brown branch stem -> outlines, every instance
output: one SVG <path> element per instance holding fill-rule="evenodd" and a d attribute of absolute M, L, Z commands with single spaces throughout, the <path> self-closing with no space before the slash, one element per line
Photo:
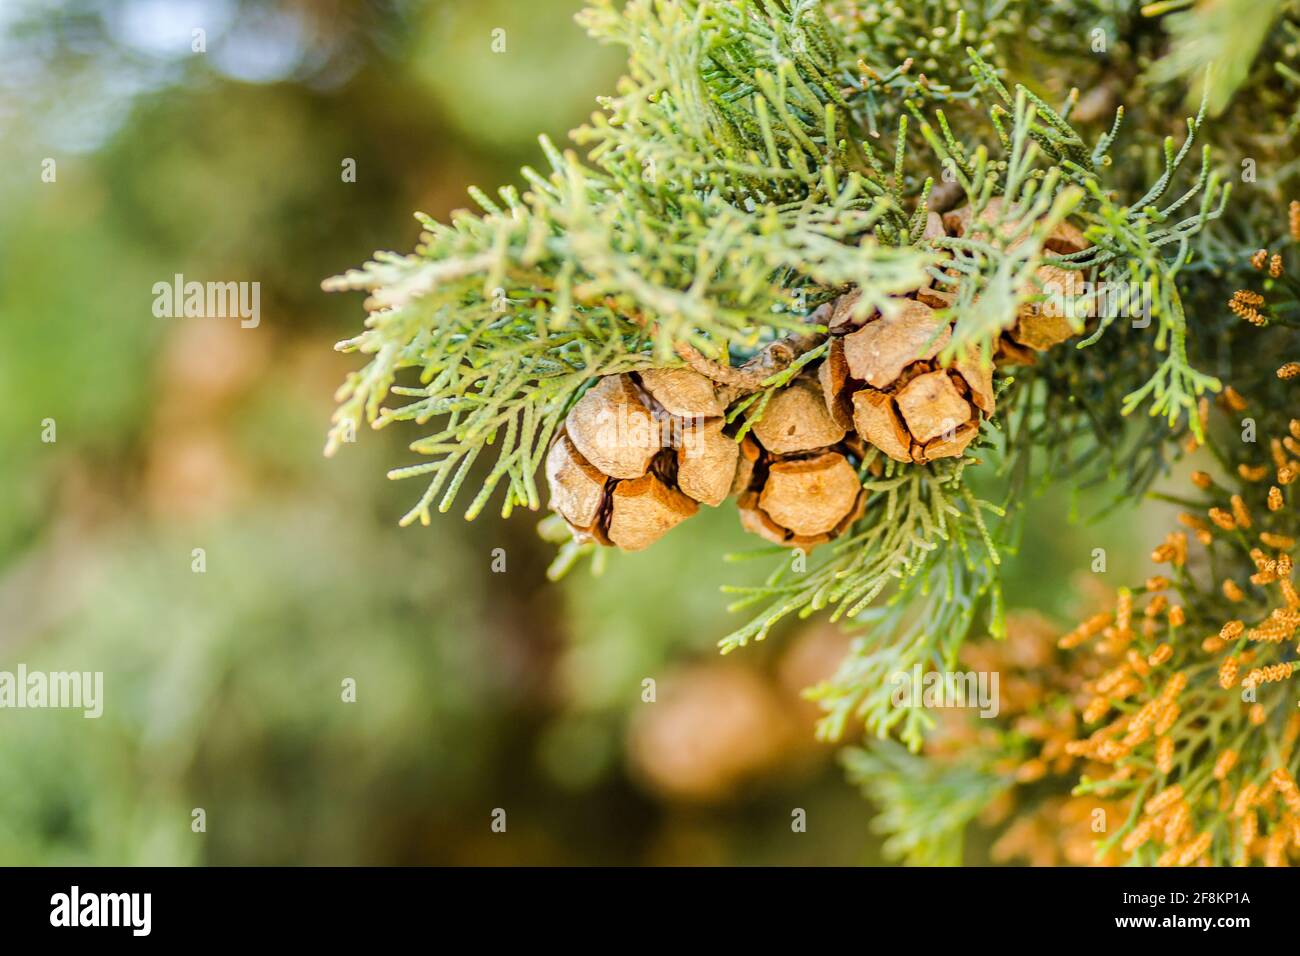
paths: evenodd
<path fill-rule="evenodd" d="M 770 343 L 740 366 L 733 366 L 708 357 L 687 342 L 679 342 L 674 345 L 674 353 L 692 369 L 719 384 L 737 390 L 739 395 L 759 390 L 768 378 L 786 369 L 801 356 L 819 346 L 825 338 L 825 333 L 811 332 L 795 332 Z M 809 324 L 826 325 L 833 310 L 830 303 L 821 306 L 808 316 Z M 630 320 L 653 333 L 653 323 L 641 315 L 625 313 Z"/>

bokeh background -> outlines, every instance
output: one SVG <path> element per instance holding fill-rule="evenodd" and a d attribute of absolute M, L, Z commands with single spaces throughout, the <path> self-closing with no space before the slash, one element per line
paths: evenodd
<path fill-rule="evenodd" d="M 848 864 L 881 862 L 868 805 L 843 779 L 831 748 L 812 739 L 816 713 L 799 692 L 834 669 L 848 639 L 816 620 L 788 625 L 763 645 L 720 659 L 715 642 L 737 624 L 718 588 L 756 573 L 723 555 L 749 546 L 729 505 L 698 518 L 644 554 L 614 557 L 599 579 L 582 568 L 558 585 L 544 579 L 553 549 L 536 535 L 537 514 L 465 522 L 453 513 L 426 529 L 396 526 L 420 488 L 384 480 L 385 469 L 411 460 L 400 428 L 365 434 L 333 461 L 320 456 L 334 389 L 355 360 L 330 348 L 360 326 L 360 299 L 321 293 L 320 281 L 384 249 L 408 250 L 416 240 L 415 209 L 440 217 L 468 203 L 466 186 L 520 182 L 519 165 L 541 162 L 537 133 L 562 140 L 613 86 L 622 65 L 619 51 L 594 45 L 571 21 L 579 0 L 245 0 L 4 0 L 0 23 L 0 669 L 104 670 L 106 709 L 99 721 L 68 711 L 0 711 L 0 864 Z M 1070 523 L 1091 505 L 1047 496 L 1032 504 L 1025 548 L 1007 567 L 1011 602 L 1063 621 L 1076 610 L 1092 547 L 1106 546 L 1116 578 L 1141 564 L 1132 522 Z M 261 323 L 153 317 L 152 285 L 179 272 L 188 279 L 261 282 Z M 341 680 L 357 681 L 357 703 L 341 702 Z M 507 833 L 490 830 L 494 808 L 507 810 Z M 807 833 L 791 832 L 793 809 L 807 811 Z M 191 832 L 192 809 L 205 809 L 207 832 Z M 507 573 L 491 571 L 494 548 L 506 549 Z M 641 701 L 643 679 L 656 679 L 657 702 Z M 192 549 L 204 549 L 206 573 L 192 572 Z M 194 27 L 205 30 L 206 52 L 192 52 Z M 41 180 L 44 159 L 55 159 L 56 181 Z M 356 161 L 355 183 L 340 176 L 347 158 Z M 53 419 L 58 441 L 40 440 Z"/>

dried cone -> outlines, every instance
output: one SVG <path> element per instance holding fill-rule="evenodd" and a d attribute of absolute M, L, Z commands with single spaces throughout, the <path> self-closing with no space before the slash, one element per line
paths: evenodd
<path fill-rule="evenodd" d="M 1074 336 L 1077 330 L 1067 315 L 1071 308 L 1076 319 L 1092 318 L 1095 313 L 1095 301 L 1083 298 L 1086 282 L 1083 272 L 1045 264 L 1036 270 L 1036 288 L 1028 291 L 1046 294 L 1041 301 L 1025 303 L 1017 315 L 1015 323 L 1004 335 L 999 357 L 1018 363 L 1032 362 L 1032 351 L 1045 351 Z M 978 217 L 981 222 L 996 226 L 996 232 L 1013 249 L 1029 238 L 1015 217 L 1015 210 L 1000 223 L 1006 203 L 996 196 L 988 202 Z M 1058 256 L 1084 251 L 1089 245 L 1079 228 L 1062 221 L 1045 240 L 1042 248 Z M 969 231 L 975 218 L 972 207 L 964 206 L 945 215 L 942 220 L 949 234 L 960 237 Z"/>
<path fill-rule="evenodd" d="M 551 493 L 551 507 L 566 520 L 577 537 L 630 551 L 644 549 L 698 510 L 699 503 L 716 506 L 724 500 L 732 487 L 740 453 L 737 443 L 722 431 L 728 395 L 707 378 L 688 369 L 664 369 L 607 376 L 595 384 L 574 406 L 547 454 L 546 473 Z"/>
<path fill-rule="evenodd" d="M 801 379 L 772 396 L 759 421 L 753 426 L 753 433 L 765 449 L 772 454 L 796 453 L 833 445 L 845 437 L 846 429 L 828 414 L 821 396 L 813 383 Z"/>
<path fill-rule="evenodd" d="M 780 459 L 771 463 L 757 504 L 778 526 L 789 529 L 796 537 L 810 538 L 833 532 L 850 512 L 862 487 L 856 471 L 844 456 L 837 452 L 827 452 L 811 458 Z"/>
<path fill-rule="evenodd" d="M 994 414 L 993 361 L 1033 363 L 1035 351 L 1046 350 L 1076 334 L 1062 306 L 1082 293 L 1085 282 L 1082 272 L 1045 264 L 1036 270 L 1036 289 L 1047 296 L 1024 307 L 999 342 L 995 356 L 965 356 L 946 368 L 937 359 L 951 338 L 951 324 L 935 313 L 952 305 L 954 294 L 935 287 L 932 278 L 882 311 L 855 317 L 858 292 L 850 292 L 825 308 L 831 343 L 815 382 L 802 377 L 772 396 L 751 434 L 738 445 L 724 430 L 724 415 L 734 393 L 687 368 L 658 369 L 604 377 L 574 406 L 548 454 L 546 469 L 554 507 L 579 537 L 633 551 L 648 546 L 704 504 L 715 506 L 735 492 L 744 527 L 774 542 L 807 550 L 840 534 L 861 515 L 866 500 L 858 475 L 865 441 L 897 461 L 922 463 L 961 455 L 978 432 L 980 419 Z M 945 214 L 928 213 L 923 239 L 965 235 L 973 227 L 974 211 L 969 205 Z M 1026 240 L 1028 231 L 1012 216 L 1003 216 L 1004 201 L 995 197 L 979 214 L 1012 249 Z M 1063 256 L 1088 247 L 1080 230 L 1063 222 L 1044 242 L 1046 250 Z"/>
<path fill-rule="evenodd" d="M 801 379 L 772 396 L 760 419 L 742 442 L 735 484 L 742 527 L 773 542 L 807 551 L 838 536 L 860 516 L 866 501 L 844 425 L 837 422 L 826 406 L 815 383 Z"/>
<path fill-rule="evenodd" d="M 950 368 L 941 368 L 936 359 L 951 337 L 950 325 L 936 315 L 935 309 L 919 299 L 899 298 L 889 315 L 874 315 L 859 327 L 831 339 L 828 355 L 818 371 L 826 411 L 837 423 L 853 425 L 860 437 L 895 460 L 922 463 L 945 457 L 959 456 L 978 432 L 980 415 L 993 414 L 992 364 L 963 358 Z"/>

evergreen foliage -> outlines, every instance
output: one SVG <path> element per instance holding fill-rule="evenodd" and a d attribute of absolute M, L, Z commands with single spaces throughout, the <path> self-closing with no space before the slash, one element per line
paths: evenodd
<path fill-rule="evenodd" d="M 970 633 L 1006 634 L 997 567 L 1018 546 L 1021 503 L 1042 484 L 1116 484 L 1122 501 L 1143 495 L 1182 450 L 1204 441 L 1203 404 L 1228 380 L 1269 406 L 1281 385 L 1243 360 L 1264 336 L 1281 342 L 1297 321 L 1295 280 L 1273 276 L 1258 331 L 1224 309 L 1275 219 L 1281 191 L 1295 172 L 1297 3 L 1244 4 L 1013 3 L 905 0 L 884 4 L 806 0 L 596 0 L 579 18 L 594 39 L 626 48 L 627 75 L 572 140 L 586 155 L 542 142 L 550 173 L 524 169 L 527 193 L 508 185 L 444 225 L 421 216 L 421 243 L 410 255 L 383 254 L 325 287 L 366 291 L 366 329 L 338 346 L 365 358 L 340 389 L 329 453 L 362 427 L 412 421 L 429 432 L 409 445 L 424 460 L 389 473 L 428 481 L 406 522 L 448 511 L 473 474 L 481 482 L 465 513 L 473 519 L 499 491 L 502 514 L 542 505 L 534 476 L 567 412 L 593 380 L 610 373 L 690 363 L 738 364 L 785 335 L 824 330 L 819 307 L 855 287 L 862 317 L 927 276 L 954 299 L 943 315 L 955 322 L 940 362 L 988 356 L 1023 306 L 1041 297 L 1032 276 L 1044 264 L 1081 272 L 1122 294 L 1079 338 L 997 378 L 999 411 L 960 459 L 904 466 L 869 451 L 861 466 L 866 510 L 851 530 L 797 570 L 783 548 L 763 548 L 745 556 L 774 563 L 762 585 L 734 588 L 734 608 L 754 615 L 721 643 L 726 652 L 764 638 L 779 621 L 824 610 L 861 633 L 836 677 L 810 692 L 827 711 L 820 733 L 837 740 L 855 723 L 918 752 L 933 728 L 925 710 L 892 706 L 888 675 L 921 667 L 952 670 Z M 893 848 L 918 863 L 959 860 L 961 832 L 992 794 L 1012 785 L 985 752 L 945 769 L 888 742 L 849 753 L 847 767 L 883 805 Z M 1000 198 L 1003 210 L 961 237 L 923 238 L 927 211 L 969 203 L 978 214 Z M 758 421 L 772 392 L 823 353 L 814 348 L 731 408 L 732 420 Z M 1043 244 L 1066 218 L 1084 230 L 1088 249 L 1058 256 Z M 1244 151 L 1261 166 L 1260 179 L 1234 194 L 1226 183 Z M 592 546 L 565 542 L 554 572 L 564 572 Z M 1199 106 L 1176 129 L 1171 117 L 1189 98 Z M 1099 51 L 1089 45 L 1096 29 L 1112 46 Z M 1188 595 L 1187 614 L 1204 610 Z"/>

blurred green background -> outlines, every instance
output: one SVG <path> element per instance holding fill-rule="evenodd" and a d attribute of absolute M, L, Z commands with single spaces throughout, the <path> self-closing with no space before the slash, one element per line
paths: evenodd
<path fill-rule="evenodd" d="M 601 579 L 581 569 L 559 586 L 544 580 L 552 548 L 537 537 L 534 514 L 399 530 L 396 523 L 420 488 L 383 480 L 385 469 L 411 460 L 401 428 L 366 435 L 331 462 L 320 457 L 334 389 L 355 360 L 330 350 L 362 321 L 360 297 L 322 294 L 319 282 L 383 249 L 409 250 L 417 238 L 414 209 L 440 217 L 467 203 L 466 186 L 519 182 L 518 166 L 539 161 L 538 132 L 562 140 L 618 78 L 620 53 L 591 43 L 571 21 L 579 0 L 281 0 L 122 0 L 0 4 L 0 612 L 0 669 L 103 670 L 106 702 L 99 721 L 66 710 L 0 711 L 0 864 L 682 864 L 879 862 L 868 807 L 843 780 L 830 748 L 812 741 L 813 712 L 798 692 L 831 672 L 848 641 L 817 621 L 785 628 L 766 644 L 720 660 L 714 643 L 735 625 L 717 588 L 754 572 L 722 556 L 747 545 L 730 504 L 700 517 L 643 555 L 615 556 Z M 1138 564 L 1123 528 L 1068 528 L 1066 501 L 1035 504 L 1024 553 L 1008 568 L 1013 602 L 1062 617 L 1077 609 L 1069 582 L 1103 543 L 1116 577 Z M 188 279 L 260 281 L 262 323 L 154 317 L 152 285 L 179 272 Z M 491 571 L 493 548 L 506 549 L 507 573 Z M 791 832 L 793 809 L 807 811 L 807 833 Z M 494 809 L 507 811 L 507 833 L 491 831 Z M 357 702 L 341 701 L 343 679 L 356 680 Z M 191 831 L 193 809 L 206 811 L 207 832 Z M 640 699 L 646 677 L 657 681 L 657 702 Z M 193 28 L 205 30 L 206 52 L 192 52 Z M 194 548 L 204 549 L 206 573 L 191 571 Z M 342 179 L 343 160 L 356 160 L 356 182 Z M 49 419 L 58 441 L 41 441 Z"/>

